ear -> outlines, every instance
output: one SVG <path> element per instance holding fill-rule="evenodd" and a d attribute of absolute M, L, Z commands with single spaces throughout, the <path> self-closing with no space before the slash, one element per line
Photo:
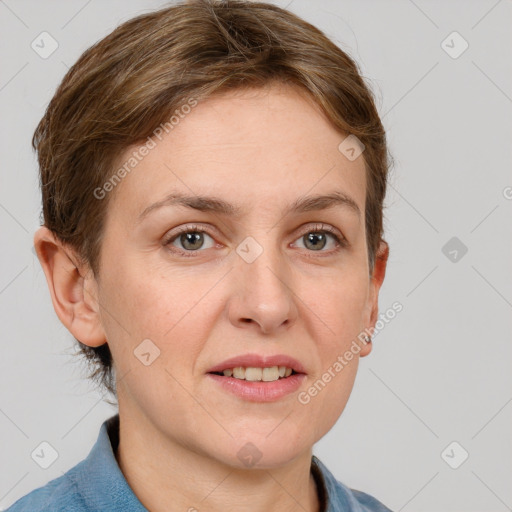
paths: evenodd
<path fill-rule="evenodd" d="M 376 323 L 378 319 L 378 298 L 380 289 L 384 279 L 389 255 L 389 246 L 386 241 L 381 240 L 376 256 L 373 272 L 370 282 L 370 291 L 367 305 L 366 322 L 365 328 L 370 332 L 373 332 Z M 368 343 L 363 346 L 360 352 L 361 357 L 367 356 L 371 352 L 372 344 Z"/>
<path fill-rule="evenodd" d="M 70 247 L 66 246 L 47 228 L 43 226 L 37 230 L 34 236 L 34 246 L 39 260 L 45 274 L 55 312 L 60 320 L 75 338 L 86 345 L 93 347 L 97 347 L 106 343 L 106 337 L 100 319 L 96 280 L 90 270 L 86 276 L 85 273 L 90 267 L 84 267 L 79 264 L 75 253 Z"/>

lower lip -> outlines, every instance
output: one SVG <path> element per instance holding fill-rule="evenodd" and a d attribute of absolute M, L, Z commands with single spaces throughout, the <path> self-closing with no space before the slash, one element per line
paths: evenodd
<path fill-rule="evenodd" d="M 306 376 L 305 374 L 294 374 L 286 378 L 279 379 L 276 381 L 265 382 L 261 381 L 248 381 L 209 373 L 206 375 L 215 381 L 227 391 L 247 401 L 260 402 L 270 402 L 278 400 L 287 395 L 296 391 L 300 387 Z"/>

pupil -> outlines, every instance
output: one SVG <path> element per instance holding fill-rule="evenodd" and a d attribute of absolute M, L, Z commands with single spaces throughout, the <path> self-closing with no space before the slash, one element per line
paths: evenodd
<path fill-rule="evenodd" d="M 325 234 L 319 233 L 311 233 L 306 236 L 307 241 L 305 245 L 308 246 L 309 243 L 311 243 L 313 248 L 319 248 L 317 247 L 323 248 L 325 245 Z M 320 244 L 317 244 L 318 240 L 320 240 Z"/>
<path fill-rule="evenodd" d="M 183 245 L 186 249 L 197 249 L 201 247 L 202 243 L 202 234 L 195 232 L 191 232 L 181 235 L 181 241 Z"/>

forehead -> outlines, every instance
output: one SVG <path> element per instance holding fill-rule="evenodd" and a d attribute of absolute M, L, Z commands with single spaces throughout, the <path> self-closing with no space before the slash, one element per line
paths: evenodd
<path fill-rule="evenodd" d="M 268 209 L 275 205 L 291 204 L 301 197 L 337 191 L 352 199 L 360 209 L 364 212 L 365 169 L 363 156 L 351 161 L 337 148 L 347 136 L 335 129 L 312 101 L 294 88 L 287 86 L 272 86 L 264 89 L 236 91 L 214 96 L 181 113 L 178 121 L 169 132 L 152 138 L 155 144 L 123 180 L 116 191 L 113 209 L 122 208 L 133 222 L 155 202 L 161 201 L 174 192 L 189 196 L 212 196 L 225 199 L 236 207 L 238 212 L 249 212 L 252 205 Z M 139 148 L 133 146 L 123 154 L 117 163 L 120 168 Z"/>

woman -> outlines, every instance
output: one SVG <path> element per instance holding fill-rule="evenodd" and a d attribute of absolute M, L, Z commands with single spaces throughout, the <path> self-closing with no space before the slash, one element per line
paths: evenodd
<path fill-rule="evenodd" d="M 382 213 L 388 166 L 385 134 L 370 92 L 352 60 L 317 29 L 285 10 L 266 3 L 191 1 L 131 19 L 88 50 L 67 73 L 33 136 L 41 171 L 44 223 L 33 240 L 58 316 L 96 368 L 92 375 L 118 398 L 119 413 L 103 423 L 97 441 L 86 459 L 63 475 L 17 501 L 8 511 L 182 511 L 388 511 L 377 499 L 343 485 L 312 453 L 313 445 L 331 429 L 345 408 L 355 379 L 359 358 L 371 353 L 371 334 L 378 316 L 378 294 L 383 281 L 389 250 L 383 238 Z"/>

